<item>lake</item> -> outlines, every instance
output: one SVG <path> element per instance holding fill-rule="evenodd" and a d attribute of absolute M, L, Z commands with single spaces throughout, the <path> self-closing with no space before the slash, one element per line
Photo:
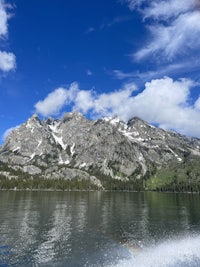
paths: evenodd
<path fill-rule="evenodd" d="M 196 194 L 180 194 L 144 192 L 140 193 L 132 192 L 58 192 L 0 191 L 0 267 L 17 266 L 56 266 L 79 267 L 88 266 L 123 267 L 151 267 L 168 266 L 173 267 L 200 266 L 200 196 Z"/>

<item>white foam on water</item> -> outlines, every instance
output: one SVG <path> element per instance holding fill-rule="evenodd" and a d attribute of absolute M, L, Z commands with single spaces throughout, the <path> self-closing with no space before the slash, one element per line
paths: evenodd
<path fill-rule="evenodd" d="M 120 260 L 116 265 L 116 263 L 112 263 L 106 267 L 184 267 L 195 267 L 200 266 L 200 236 L 194 236 L 192 237 L 186 237 L 182 239 L 177 239 L 165 241 L 154 246 L 142 249 L 141 251 L 134 255 L 134 251 L 129 259 L 124 259 Z"/>

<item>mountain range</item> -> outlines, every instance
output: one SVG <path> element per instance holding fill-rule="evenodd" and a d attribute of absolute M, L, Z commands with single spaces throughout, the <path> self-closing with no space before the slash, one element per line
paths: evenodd
<path fill-rule="evenodd" d="M 116 117 L 107 117 L 95 120 L 88 120 L 81 114 L 77 112 L 67 113 L 60 119 L 49 118 L 45 120 L 40 120 L 38 116 L 35 114 L 19 127 L 11 132 L 0 149 L 0 188 L 23 188 L 40 189 L 44 188 L 53 189 L 86 189 L 109 190 L 142 190 L 183 191 L 199 191 L 200 187 L 200 140 L 196 138 L 191 138 L 184 136 L 172 131 L 166 131 L 162 129 L 151 125 L 139 118 L 135 117 L 127 122 L 122 121 Z"/>

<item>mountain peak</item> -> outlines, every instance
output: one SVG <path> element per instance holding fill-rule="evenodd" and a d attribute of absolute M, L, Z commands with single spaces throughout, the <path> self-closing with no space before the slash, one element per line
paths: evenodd
<path fill-rule="evenodd" d="M 77 111 L 73 112 L 65 113 L 61 120 L 63 123 L 70 120 L 75 119 L 75 120 L 86 119 L 82 114 L 83 113 L 81 113 Z"/>
<path fill-rule="evenodd" d="M 27 123 L 35 123 L 33 124 L 37 123 L 38 125 L 38 122 L 41 126 L 41 122 L 40 119 L 36 113 L 35 113 L 28 119 Z"/>
<path fill-rule="evenodd" d="M 134 126 L 149 125 L 150 126 L 147 122 L 140 118 L 136 116 L 132 118 L 128 121 L 127 125 L 130 127 Z"/>
<path fill-rule="evenodd" d="M 39 118 L 37 113 L 34 113 L 32 116 L 32 118 L 37 118 L 38 119 Z"/>

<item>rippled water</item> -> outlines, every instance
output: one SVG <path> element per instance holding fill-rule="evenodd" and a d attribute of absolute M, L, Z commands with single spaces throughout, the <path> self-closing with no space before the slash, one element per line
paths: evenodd
<path fill-rule="evenodd" d="M 100 192 L 16 192 L 0 191 L 0 266 L 59 266 L 78 267 L 88 266 L 121 267 L 125 266 L 148 267 L 161 267 L 168 266 L 173 267 L 200 266 L 200 195 L 184 194 L 138 193 Z"/>

